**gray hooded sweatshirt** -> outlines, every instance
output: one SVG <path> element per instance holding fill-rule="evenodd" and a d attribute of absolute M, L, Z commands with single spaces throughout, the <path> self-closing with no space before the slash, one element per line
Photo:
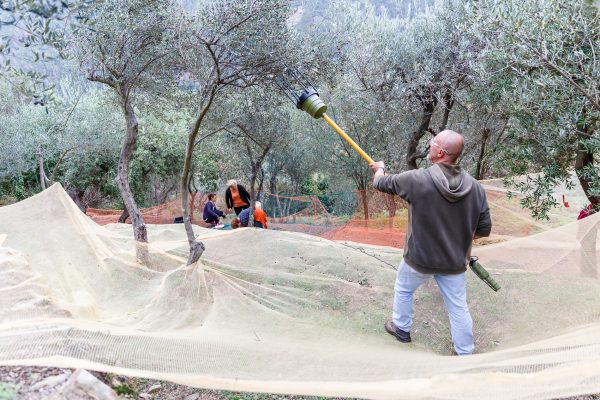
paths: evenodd
<path fill-rule="evenodd" d="M 398 195 L 409 203 L 408 225 L 404 250 L 404 259 L 412 267 L 421 273 L 432 274 L 458 274 L 464 272 L 468 264 L 474 235 L 489 236 L 491 229 L 491 220 L 485 192 L 480 184 L 472 177 L 458 166 L 438 163 L 426 169 L 412 170 L 398 174 L 376 177 L 373 184 L 376 189 L 386 193 Z"/>

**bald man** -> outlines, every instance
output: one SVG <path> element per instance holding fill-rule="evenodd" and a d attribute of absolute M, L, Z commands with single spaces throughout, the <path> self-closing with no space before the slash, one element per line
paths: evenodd
<path fill-rule="evenodd" d="M 469 261 L 473 237 L 489 236 L 491 229 L 491 220 L 485 192 L 479 183 L 455 163 L 463 151 L 464 141 L 462 135 L 450 130 L 444 130 L 431 139 L 428 159 L 433 165 L 426 169 L 413 170 L 397 174 L 385 175 L 385 164 L 381 161 L 369 165 L 375 171 L 373 186 L 379 191 L 400 196 L 410 204 L 403 259 L 397 271 L 392 319 L 385 323 L 385 330 L 402 342 L 411 342 L 410 334 L 413 312 L 413 292 L 427 280 L 434 277 L 443 297 L 449 316 L 454 349 L 457 355 L 471 354 L 474 350 L 472 322 L 467 303 L 465 272 Z"/>

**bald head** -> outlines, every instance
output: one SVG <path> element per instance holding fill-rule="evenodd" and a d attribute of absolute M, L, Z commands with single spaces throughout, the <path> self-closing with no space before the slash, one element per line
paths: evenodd
<path fill-rule="evenodd" d="M 451 130 L 443 130 L 435 136 L 430 149 L 431 162 L 455 163 L 463 151 L 464 145 L 464 140 L 463 136 L 456 132 Z"/>

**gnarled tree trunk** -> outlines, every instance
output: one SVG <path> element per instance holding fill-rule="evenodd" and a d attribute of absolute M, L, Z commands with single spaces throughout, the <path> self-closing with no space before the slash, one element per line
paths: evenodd
<path fill-rule="evenodd" d="M 45 172 L 43 155 L 42 151 L 41 146 L 39 146 L 37 156 L 38 160 L 39 178 L 41 189 L 44 190 L 48 187 L 50 182 L 49 181 Z"/>
<path fill-rule="evenodd" d="M 365 221 L 368 221 L 369 219 L 369 213 L 367 195 L 367 191 L 365 190 L 359 190 L 360 194 L 361 194 L 361 198 L 363 209 L 364 217 Z"/>
<path fill-rule="evenodd" d="M 595 170 L 593 154 L 593 150 L 587 149 L 584 144 L 585 140 L 589 140 L 591 131 L 590 127 L 585 122 L 585 110 L 582 114 L 581 119 L 577 126 L 578 129 L 577 136 L 578 141 L 577 146 L 577 153 L 575 163 L 575 170 L 582 188 L 593 207 L 593 211 L 597 211 L 600 203 L 600 197 L 591 194 L 592 182 L 589 176 L 586 176 L 585 170 Z M 597 239 L 598 223 L 591 227 L 579 238 L 581 247 L 580 262 L 581 275 L 588 277 L 598 278 L 597 257 Z M 579 229 L 585 229 L 580 224 Z"/>
<path fill-rule="evenodd" d="M 69 189 L 67 192 L 71 198 L 81 211 L 85 213 L 88 207 L 84 200 L 85 191 L 77 188 L 72 188 L 74 189 Z"/>
<path fill-rule="evenodd" d="M 475 174 L 474 178 L 478 180 L 482 179 L 483 177 L 484 164 L 484 160 L 486 152 L 486 145 L 490 135 L 490 128 L 484 128 L 482 132 L 482 138 L 480 150 L 478 158 L 476 163 Z"/>
<path fill-rule="evenodd" d="M 148 259 L 147 247 L 145 246 L 148 242 L 146 226 L 139 208 L 133 196 L 129 183 L 129 163 L 136 145 L 138 137 L 138 122 L 131 102 L 125 89 L 121 88 L 120 92 L 124 114 L 126 122 L 126 134 L 121 148 L 117 171 L 116 182 L 121 194 L 126 209 L 132 222 L 135 241 L 143 245 L 137 247 L 137 257 L 139 262 L 147 263 Z"/>
<path fill-rule="evenodd" d="M 259 199 L 260 200 L 262 192 L 263 192 L 265 179 L 265 173 L 263 168 L 261 166 L 259 177 L 259 182 L 257 192 L 257 199 Z"/>
<path fill-rule="evenodd" d="M 252 208 L 254 208 L 254 204 L 257 199 L 257 194 L 256 183 L 258 179 L 258 176 L 261 171 L 262 165 L 264 161 L 272 146 L 271 144 L 268 144 L 263 150 L 259 157 L 255 160 L 252 153 L 252 150 L 249 145 L 246 145 L 248 156 L 250 160 L 251 165 L 250 188 L 250 192 L 252 204 Z M 258 192 L 262 191 L 262 184 L 261 182 Z"/>
<path fill-rule="evenodd" d="M 600 197 L 592 195 L 592 182 L 585 172 L 594 169 L 594 163 L 593 152 L 585 147 L 585 142 L 592 136 L 588 125 L 584 121 L 584 115 L 582 115 L 581 120 L 583 122 L 578 123 L 577 144 L 577 152 L 574 167 L 582 188 L 591 204 L 592 204 L 595 210 L 600 203 Z"/>
<path fill-rule="evenodd" d="M 121 223 L 126 223 L 126 221 L 129 217 L 129 213 L 127 209 L 125 208 L 119 217 L 118 222 Z"/>
<path fill-rule="evenodd" d="M 444 110 L 441 124 L 439 130 L 440 132 L 446 129 L 449 118 L 449 115 L 452 109 L 455 102 L 454 99 L 454 94 L 452 90 L 448 89 L 445 93 L 443 99 L 444 106 Z"/>
<path fill-rule="evenodd" d="M 368 228 L 369 213 L 368 202 L 367 191 L 369 187 L 370 180 L 368 176 L 360 172 L 355 172 L 352 177 L 355 183 L 357 190 L 356 194 L 357 200 L 357 204 L 363 205 L 362 206 L 364 218 L 363 225 Z"/>
<path fill-rule="evenodd" d="M 277 192 L 277 178 L 279 170 L 277 169 L 273 169 L 275 170 L 271 171 L 269 182 L 269 190 L 271 194 L 276 194 Z"/>
<path fill-rule="evenodd" d="M 435 110 L 437 100 L 433 93 L 430 93 L 423 97 L 418 97 L 422 105 L 422 116 L 420 124 L 417 130 L 412 133 L 408 143 L 406 159 L 407 165 L 409 169 L 418 169 L 417 160 L 426 157 L 427 152 L 419 152 L 418 147 L 420 139 L 428 132 L 432 116 Z"/>
<path fill-rule="evenodd" d="M 217 91 L 218 86 L 214 84 L 207 87 L 202 104 L 201 110 L 188 136 L 188 140 L 186 146 L 186 150 L 180 183 L 181 187 L 181 203 L 183 220 L 188 241 L 190 248 L 190 252 L 187 262 L 187 266 L 197 262 L 203 254 L 205 247 L 203 243 L 197 240 L 194 233 L 191 219 L 189 197 L 189 181 L 192 168 L 192 158 L 194 149 L 196 145 L 196 139 L 200 129 L 201 125 L 213 102 Z"/>

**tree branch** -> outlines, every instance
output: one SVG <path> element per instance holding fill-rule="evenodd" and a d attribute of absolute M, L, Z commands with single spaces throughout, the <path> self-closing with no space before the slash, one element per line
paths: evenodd
<path fill-rule="evenodd" d="M 202 141 L 215 134 L 221 131 L 222 131 L 226 130 L 226 126 L 229 124 L 227 124 L 223 126 L 208 133 L 200 138 L 195 142 L 194 147 L 195 147 L 201 143 Z"/>
<path fill-rule="evenodd" d="M 96 71 L 90 71 L 87 76 L 87 80 L 103 83 L 116 89 L 117 89 L 118 84 L 115 79 L 109 76 L 103 76 L 99 75 Z"/>
<path fill-rule="evenodd" d="M 514 34 L 521 42 L 524 45 L 537 55 L 551 70 L 557 73 L 564 78 L 577 90 L 587 98 L 596 110 L 600 111 L 600 103 L 584 88 L 575 81 L 570 75 L 554 62 L 548 59 L 547 55 L 542 53 L 539 49 L 529 44 L 527 40 L 518 34 Z"/>
<path fill-rule="evenodd" d="M 53 169 L 53 170 L 49 179 L 49 185 L 51 185 L 54 183 L 54 179 L 60 165 L 63 160 L 68 153 L 74 149 L 75 148 L 70 148 L 63 151 L 63 152 L 60 156 L 56 164 Z"/>

